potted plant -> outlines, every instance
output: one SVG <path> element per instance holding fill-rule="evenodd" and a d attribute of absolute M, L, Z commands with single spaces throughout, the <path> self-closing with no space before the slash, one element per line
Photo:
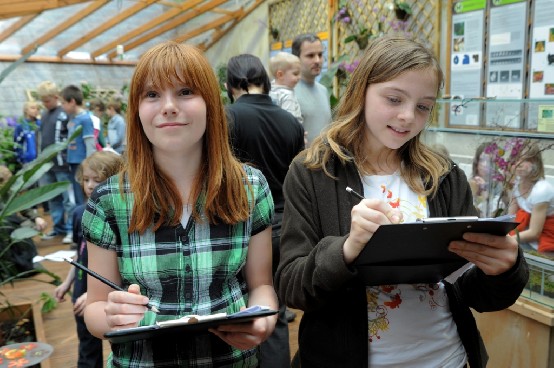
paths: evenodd
<path fill-rule="evenodd" d="M 278 31 L 280 30 L 275 27 L 271 27 L 270 32 L 274 41 L 277 41 L 279 38 L 280 32 Z"/>
<path fill-rule="evenodd" d="M 409 4 L 402 0 L 394 0 L 394 8 L 395 14 L 398 20 L 405 21 L 411 16 L 412 12 L 411 6 Z"/>
<path fill-rule="evenodd" d="M 67 189 L 69 182 L 59 182 L 30 189 L 32 185 L 36 183 L 41 176 L 52 167 L 52 159 L 61 151 L 67 148 L 68 143 L 77 137 L 82 128 L 78 128 L 72 136 L 65 143 L 59 143 L 49 146 L 33 161 L 15 173 L 0 188 L 0 239 L 4 239 L 0 245 L 0 287 L 8 284 L 12 285 L 17 281 L 36 273 L 41 273 L 49 276 L 50 280 L 46 280 L 39 278 L 33 278 L 34 281 L 59 285 L 61 281 L 60 277 L 43 268 L 37 268 L 25 271 L 19 271 L 14 263 L 11 253 L 14 247 L 21 245 L 21 241 L 40 234 L 37 230 L 31 227 L 20 227 L 14 230 L 9 220 L 11 216 L 15 215 L 21 211 L 27 210 L 60 194 Z M 37 312 L 32 312 L 33 304 L 23 306 L 11 303 L 0 289 L 0 312 L 3 325 L 1 330 L 4 341 L 14 342 L 13 336 L 21 332 L 20 330 L 25 327 L 25 320 L 33 320 L 36 324 L 39 319 Z M 51 295 L 43 292 L 37 301 L 43 303 L 42 310 L 48 311 L 54 308 L 56 304 Z M 42 327 L 35 324 L 34 331 L 37 338 L 43 335 Z M 7 321 L 15 321 L 10 325 Z M 8 330 L 7 325 L 13 326 Z"/>
<path fill-rule="evenodd" d="M 365 27 L 359 25 L 358 29 L 358 33 L 352 34 L 348 36 L 343 40 L 345 44 L 350 42 L 355 41 L 358 46 L 360 50 L 364 50 L 367 46 L 370 38 L 374 37 L 373 32 L 369 29 Z"/>

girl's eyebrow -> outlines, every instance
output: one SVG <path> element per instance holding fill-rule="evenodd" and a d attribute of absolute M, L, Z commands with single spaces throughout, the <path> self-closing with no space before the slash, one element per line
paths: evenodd
<path fill-rule="evenodd" d="M 399 93 L 405 95 L 410 95 L 404 90 L 399 88 L 393 87 L 386 87 L 385 90 L 387 91 L 391 91 Z M 420 99 L 435 101 L 436 101 L 436 96 L 425 96 Z"/>

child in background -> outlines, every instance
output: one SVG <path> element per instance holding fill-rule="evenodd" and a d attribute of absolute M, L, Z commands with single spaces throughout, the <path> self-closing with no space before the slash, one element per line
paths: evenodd
<path fill-rule="evenodd" d="M 260 171 L 238 162 L 231 151 L 226 118 L 215 73 L 201 51 L 189 45 L 168 41 L 153 47 L 141 56 L 131 80 L 128 109 L 126 162 L 123 172 L 97 187 L 88 202 L 83 218 L 83 232 L 88 242 L 89 268 L 128 291 L 117 291 L 89 276 L 85 321 L 90 332 L 101 339 L 107 331 L 144 326 L 193 314 L 202 315 L 237 312 L 247 306 L 264 305 L 277 310 L 277 299 L 273 288 L 271 264 L 271 227 L 273 216 L 273 201 L 267 181 Z M 141 340 L 125 343 L 113 343 L 108 366 L 129 367 L 258 367 L 257 346 L 272 334 L 277 317 L 271 316 L 240 324 L 224 325 L 194 335 Z M 148 301 L 160 311 L 157 315 L 145 308 Z"/>
<path fill-rule="evenodd" d="M 52 144 L 64 142 L 67 140 L 68 134 L 67 126 L 68 122 L 68 117 L 60 104 L 59 90 L 56 84 L 50 81 L 43 81 L 37 87 L 37 93 L 41 101 L 45 108 L 42 112 L 41 116 L 40 137 L 40 147 L 42 151 Z M 68 190 L 48 201 L 48 205 L 53 224 L 53 230 L 42 237 L 43 240 L 48 240 L 60 235 L 65 235 L 62 241 L 65 244 L 72 244 L 72 216 L 74 203 L 70 195 L 70 186 Z M 69 166 L 67 162 L 67 149 L 59 152 L 52 160 L 53 166 L 50 170 L 43 174 L 39 181 L 39 185 L 45 185 L 63 181 L 71 182 L 71 176 Z"/>
<path fill-rule="evenodd" d="M 31 162 L 37 157 L 38 145 L 36 137 L 36 133 L 40 125 L 40 118 L 39 120 L 40 108 L 38 102 L 34 101 L 28 101 L 24 103 L 23 112 L 23 116 L 18 120 L 18 124 L 15 128 L 14 135 L 14 140 L 16 144 L 15 150 L 17 155 L 18 160 L 21 164 L 25 164 Z"/>
<path fill-rule="evenodd" d="M 73 283 L 72 301 L 74 305 L 74 311 L 79 341 L 78 367 L 103 367 L 103 354 L 102 340 L 95 337 L 88 332 L 85 324 L 83 315 L 87 297 L 87 275 L 72 266 L 64 282 L 55 289 L 54 295 L 59 302 L 65 301 L 64 297 Z M 102 151 L 94 153 L 83 161 L 77 173 L 77 179 L 81 185 L 86 197 L 90 196 L 95 187 L 109 177 L 115 175 L 121 170 L 123 163 L 121 156 L 115 153 Z M 88 256 L 86 240 L 83 236 L 81 224 L 82 216 L 85 208 L 85 204 L 76 207 L 73 214 L 73 240 L 77 245 L 77 255 L 75 260 L 84 266 L 88 266 Z"/>
<path fill-rule="evenodd" d="M 93 153 L 97 151 L 93 123 L 89 113 L 83 106 L 84 100 L 83 94 L 80 88 L 74 85 L 69 85 L 64 88 L 61 93 L 63 110 L 69 115 L 68 130 L 68 136 L 71 136 L 76 129 L 81 126 L 82 130 L 81 134 L 75 138 L 75 140 L 69 143 L 67 150 L 67 161 L 69 165 L 71 174 L 70 178 L 73 186 L 75 198 L 75 204 L 79 205 L 84 203 L 84 195 L 80 184 L 76 181 L 75 176 L 79 166 L 82 161 Z"/>
<path fill-rule="evenodd" d="M 279 52 L 270 59 L 269 69 L 275 80 L 271 82 L 271 89 L 269 94 L 274 103 L 290 113 L 297 119 L 299 123 L 303 122 L 300 106 L 294 92 L 294 88 L 300 79 L 300 61 L 298 57 L 292 54 L 284 52 Z"/>
<path fill-rule="evenodd" d="M 515 168 L 517 177 L 515 181 L 510 204 L 509 212 L 516 215 L 516 222 L 520 223 L 517 228 L 519 232 L 519 241 L 524 250 L 536 250 L 550 257 L 554 257 L 554 187 L 545 179 L 544 168 L 541 151 L 537 144 L 533 143 L 522 155 Z M 516 236 L 514 231 L 513 236 Z"/>
<path fill-rule="evenodd" d="M 121 113 L 121 102 L 116 100 L 112 100 L 107 104 L 107 108 L 106 112 L 109 117 L 108 128 L 108 142 L 110 147 L 118 153 L 122 154 L 124 149 L 125 137 L 126 126 L 125 121 Z"/>
<path fill-rule="evenodd" d="M 96 150 L 101 151 L 106 145 L 104 137 L 104 131 L 103 126 L 104 124 L 103 119 L 103 115 L 105 111 L 105 106 L 103 102 L 99 99 L 95 99 L 86 103 L 88 110 L 89 114 L 93 123 L 95 142 Z"/>
<path fill-rule="evenodd" d="M 495 217 L 496 210 L 506 208 L 505 203 L 499 200 L 501 193 L 501 188 L 499 184 L 493 181 L 493 165 L 491 155 L 485 152 L 487 148 L 492 142 L 483 142 L 477 147 L 472 165 L 472 172 L 471 176 L 468 180 L 473 196 L 474 205 L 479 211 L 479 217 Z"/>

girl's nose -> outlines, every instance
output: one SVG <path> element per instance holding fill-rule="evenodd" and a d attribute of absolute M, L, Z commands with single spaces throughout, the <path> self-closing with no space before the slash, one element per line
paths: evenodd
<path fill-rule="evenodd" d="M 164 100 L 164 104 L 162 110 L 163 115 L 175 115 L 177 112 L 177 106 L 176 106 L 174 98 L 171 96 L 167 96 Z"/>
<path fill-rule="evenodd" d="M 399 114 L 399 118 L 406 121 L 410 121 L 414 119 L 415 115 L 414 108 L 416 107 L 413 107 L 409 104 L 405 104 L 402 108 L 400 113 Z"/>

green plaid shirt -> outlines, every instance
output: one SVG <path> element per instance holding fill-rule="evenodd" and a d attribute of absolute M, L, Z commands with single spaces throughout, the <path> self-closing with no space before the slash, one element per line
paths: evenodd
<path fill-rule="evenodd" d="M 223 312 L 234 313 L 247 304 L 248 290 L 242 270 L 245 264 L 250 237 L 270 227 L 273 219 L 273 200 L 266 180 L 259 170 L 244 166 L 253 191 L 251 196 L 245 183 L 252 211 L 248 220 L 234 225 L 218 224 L 209 224 L 202 210 L 198 211 L 206 221 L 195 222 L 191 215 L 186 228 L 179 226 L 162 226 L 155 232 L 150 229 L 141 235 L 137 232 L 127 233 L 133 205 L 133 195 L 130 191 L 129 183 L 125 180 L 123 198 L 120 189 L 118 175 L 97 186 L 88 203 L 82 221 L 83 233 L 87 240 L 103 248 L 116 252 L 124 289 L 133 282 L 140 285 L 141 290 L 160 311 L 157 321 L 173 319 L 192 314 L 205 315 Z M 108 366 L 121 367 L 254 367 L 258 365 L 255 349 L 243 351 L 232 348 L 210 332 L 190 336 L 182 335 L 168 336 L 164 339 L 140 340 L 129 343 L 113 344 Z M 157 315 L 148 311 L 139 325 L 153 325 Z M 196 204 L 198 209 L 204 209 L 205 197 L 203 192 Z"/>

